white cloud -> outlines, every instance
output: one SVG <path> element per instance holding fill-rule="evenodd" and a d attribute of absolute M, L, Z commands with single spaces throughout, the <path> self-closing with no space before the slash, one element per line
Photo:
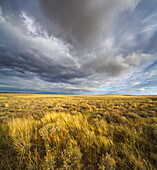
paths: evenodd
<path fill-rule="evenodd" d="M 138 66 L 142 63 L 148 62 L 152 60 L 153 59 L 155 58 L 150 54 L 148 54 L 142 53 L 142 54 L 138 52 L 135 52 L 133 53 L 130 55 L 129 55 L 125 58 L 125 62 L 129 64 L 130 65 L 134 66 Z"/>
<path fill-rule="evenodd" d="M 140 92 L 144 92 L 146 90 L 144 88 L 140 88 L 139 90 Z"/>
<path fill-rule="evenodd" d="M 23 11 L 21 15 L 21 16 L 24 20 L 25 25 L 27 29 L 29 32 L 30 33 L 34 34 L 32 35 L 37 35 L 36 32 L 36 26 L 35 28 L 34 23 L 35 21 L 31 18 L 29 18 Z"/>

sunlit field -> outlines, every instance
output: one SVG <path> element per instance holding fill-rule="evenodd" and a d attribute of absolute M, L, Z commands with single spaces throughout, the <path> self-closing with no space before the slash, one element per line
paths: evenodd
<path fill-rule="evenodd" d="M 157 168 L 157 96 L 135 96 L 113 95 L 61 95 L 15 94 L 0 94 L 0 169 L 19 169 L 41 169 L 45 170 L 49 169 L 74 170 L 98 170 L 129 169 L 139 169 L 144 170 Z"/>

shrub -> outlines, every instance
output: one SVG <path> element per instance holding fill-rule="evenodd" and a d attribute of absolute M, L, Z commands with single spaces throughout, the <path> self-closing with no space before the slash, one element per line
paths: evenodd
<path fill-rule="evenodd" d="M 112 170 L 116 169 L 116 162 L 112 156 L 112 155 L 107 153 L 106 156 L 102 155 L 102 157 L 100 159 L 99 169 L 102 170 Z"/>
<path fill-rule="evenodd" d="M 123 116 L 127 117 L 125 118 L 133 119 L 134 120 L 139 118 L 140 117 L 136 114 L 132 112 L 128 113 L 124 113 Z"/>
<path fill-rule="evenodd" d="M 73 146 L 71 145 L 67 147 L 66 147 L 62 153 L 63 164 L 60 169 L 63 170 L 72 170 L 79 169 L 81 168 L 81 164 L 82 154 L 79 147 L 77 145 Z"/>

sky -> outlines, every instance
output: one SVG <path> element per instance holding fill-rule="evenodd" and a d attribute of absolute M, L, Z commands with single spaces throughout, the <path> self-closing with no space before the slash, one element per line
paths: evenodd
<path fill-rule="evenodd" d="M 119 94 L 142 95 L 157 95 L 157 0 L 64 0 L 4 0 L 0 0 L 0 92 L 42 93 L 69 94 Z"/>

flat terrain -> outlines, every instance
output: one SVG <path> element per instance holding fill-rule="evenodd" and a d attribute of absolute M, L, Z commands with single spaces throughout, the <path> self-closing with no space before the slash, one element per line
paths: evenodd
<path fill-rule="evenodd" d="M 10 94 L 0 93 L 0 169 L 69 169 L 80 169 L 84 170 L 105 169 L 109 170 L 116 169 L 157 169 L 157 96 L 137 96 L 115 95 L 54 95 L 32 94 Z"/>

